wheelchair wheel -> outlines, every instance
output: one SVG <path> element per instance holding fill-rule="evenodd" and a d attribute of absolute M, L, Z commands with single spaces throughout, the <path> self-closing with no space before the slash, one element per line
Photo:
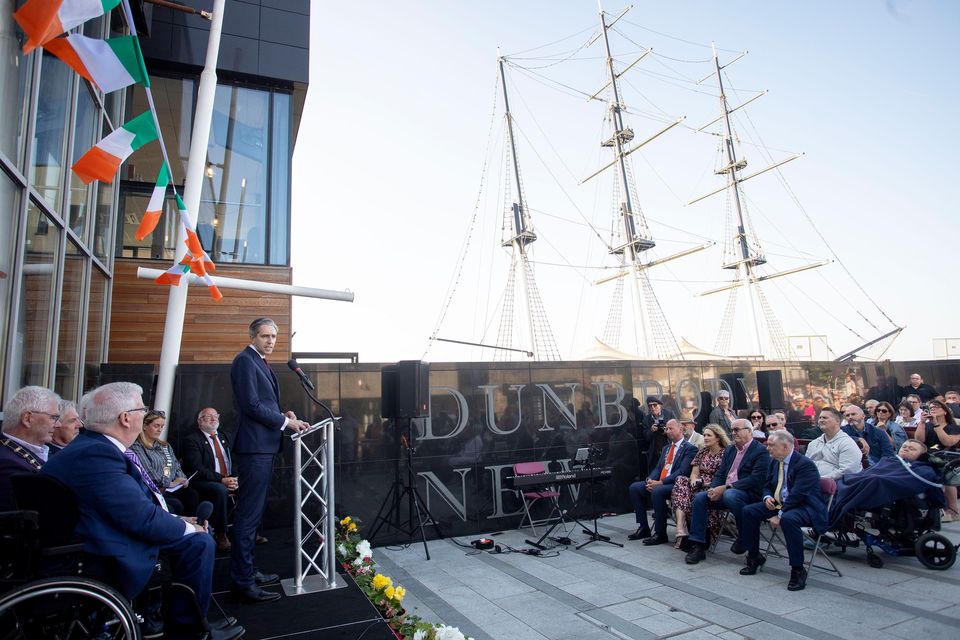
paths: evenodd
<path fill-rule="evenodd" d="M 882 568 L 884 564 L 883 559 L 879 555 L 872 551 L 868 551 L 867 556 L 868 564 L 873 568 Z"/>
<path fill-rule="evenodd" d="M 141 636 L 137 617 L 126 600 L 116 591 L 99 582 L 79 577 L 54 577 L 27 583 L 0 596 L 0 640 L 27 640 L 53 638 L 61 640 L 140 640 Z"/>
<path fill-rule="evenodd" d="M 937 570 L 946 570 L 954 564 L 957 551 L 953 544 L 943 535 L 933 532 L 928 532 L 920 537 L 915 544 L 915 554 L 919 561 L 927 568 Z"/>

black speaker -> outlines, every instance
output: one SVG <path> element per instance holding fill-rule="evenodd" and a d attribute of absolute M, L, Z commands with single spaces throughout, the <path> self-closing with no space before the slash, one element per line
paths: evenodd
<path fill-rule="evenodd" d="M 745 386 L 743 382 L 744 374 L 739 372 L 733 373 L 721 374 L 720 378 L 726 382 L 730 388 L 731 398 L 731 409 L 735 411 L 750 409 L 747 399 Z"/>
<path fill-rule="evenodd" d="M 406 360 L 397 362 L 396 368 L 395 397 L 395 418 L 420 418 L 429 416 L 429 363 L 418 360 Z"/>
<path fill-rule="evenodd" d="M 397 365 L 386 365 L 381 370 L 381 417 L 389 419 L 397 417 L 396 410 L 396 383 Z"/>
<path fill-rule="evenodd" d="M 768 413 L 775 409 L 784 409 L 784 399 L 782 377 L 782 372 L 779 370 L 758 370 L 756 373 L 760 408 Z"/>

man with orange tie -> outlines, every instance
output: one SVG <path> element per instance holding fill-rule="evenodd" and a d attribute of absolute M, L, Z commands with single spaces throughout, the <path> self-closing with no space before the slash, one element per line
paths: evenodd
<path fill-rule="evenodd" d="M 823 531 L 827 525 L 827 515 L 820 489 L 820 475 L 816 465 L 808 458 L 794 451 L 794 437 L 787 431 L 775 431 L 768 434 L 767 449 L 772 459 L 768 468 L 766 485 L 762 501 L 745 506 L 742 515 L 741 539 L 747 550 L 746 566 L 740 570 L 740 575 L 754 575 L 767 559 L 759 553 L 761 523 L 765 520 L 781 529 L 786 543 L 791 571 L 787 590 L 796 591 L 804 589 L 807 575 L 804 566 L 804 555 L 802 527 L 811 527 L 816 531 Z"/>
<path fill-rule="evenodd" d="M 685 439 L 683 429 L 679 421 L 671 418 L 666 424 L 664 431 L 669 441 L 661 453 L 658 464 L 651 472 L 646 480 L 632 483 L 629 489 L 630 498 L 635 507 L 638 530 L 627 538 L 631 540 L 643 539 L 643 545 L 657 545 L 667 542 L 666 525 L 668 511 L 666 502 L 670 495 L 676 478 L 680 476 L 689 476 L 693 459 L 698 451 L 697 447 Z M 646 512 L 652 505 L 654 512 L 654 532 L 651 536 Z"/>

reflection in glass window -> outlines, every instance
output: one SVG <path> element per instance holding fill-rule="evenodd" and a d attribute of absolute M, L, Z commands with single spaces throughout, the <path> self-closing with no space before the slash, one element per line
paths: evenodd
<path fill-rule="evenodd" d="M 270 250 L 269 263 L 275 265 L 287 265 L 289 261 L 290 196 L 291 136 L 290 120 L 291 110 L 291 98 L 289 94 L 274 93 L 273 98 L 273 116 L 271 166 L 273 173 L 271 177 L 270 232 Z"/>
<path fill-rule="evenodd" d="M 13 361 L 14 371 L 20 371 L 15 386 L 36 385 L 46 386 L 50 352 L 54 303 L 55 269 L 61 235 L 56 225 L 31 201 L 28 206 L 22 287 L 20 295 L 16 332 L 12 347 L 14 351 Z"/>
<path fill-rule="evenodd" d="M 86 86 L 82 86 L 78 94 L 76 116 L 73 135 L 74 135 L 72 159 L 70 165 L 74 163 L 97 142 L 96 138 L 98 113 L 94 100 Z M 89 195 L 93 187 L 93 183 L 87 185 L 72 171 L 70 171 L 70 198 L 67 213 L 67 224 L 80 239 L 86 240 L 85 234 L 88 224 Z"/>
<path fill-rule="evenodd" d="M 10 289 L 15 258 L 16 221 L 19 216 L 18 192 L 6 174 L 0 171 L 0 310 L 0 336 L 7 336 L 7 329 L 6 325 L 10 307 Z M 0 340 L 0 380 L 4 380 L 5 340 Z"/>
<path fill-rule="evenodd" d="M 159 77 L 151 79 L 151 91 L 153 95 L 163 138 L 170 158 L 173 182 L 183 185 L 188 161 L 194 106 L 195 82 L 190 79 L 171 79 Z M 124 180 L 154 184 L 162 162 L 162 153 L 159 145 L 154 143 L 143 146 L 121 166 L 121 174 Z M 134 117 L 149 109 L 144 88 L 136 84 L 127 102 L 126 109 L 127 119 Z"/>
<path fill-rule="evenodd" d="M 269 165 L 267 137 L 269 130 L 269 93 L 243 87 L 220 85 L 217 89 L 199 211 L 197 217 L 197 231 L 203 245 L 216 262 L 239 262 L 263 264 L 266 260 L 266 212 Z"/>
<path fill-rule="evenodd" d="M 85 268 L 87 261 L 73 241 L 68 241 L 66 250 L 61 301 L 60 305 L 57 358 L 55 373 L 54 390 L 64 398 L 76 400 L 79 375 L 79 350 L 81 334 L 82 304 L 82 291 Z"/>
<path fill-rule="evenodd" d="M 27 98 L 29 94 L 31 71 L 37 52 L 24 57 L 20 50 L 23 43 L 24 34 L 14 23 L 9 5 L 5 4 L 4 10 L 0 12 L 0 32 L 3 36 L 0 40 L 0 113 L 4 114 L 0 122 L 0 151 L 22 169 L 27 115 Z"/>
<path fill-rule="evenodd" d="M 64 171 L 69 171 L 69 167 L 65 166 L 66 140 L 65 132 L 71 85 L 75 73 L 67 66 L 52 55 L 44 52 L 42 62 L 34 139 L 33 158 L 30 166 L 29 177 L 30 181 L 50 207 L 57 208 L 63 181 L 62 178 Z"/>
<path fill-rule="evenodd" d="M 175 246 L 177 238 L 179 219 L 175 201 L 170 191 L 165 203 L 165 211 L 153 233 L 138 241 L 135 235 L 150 199 L 150 193 L 127 190 L 122 195 L 120 214 L 124 221 L 122 233 L 118 235 L 117 256 L 126 258 L 159 259 L 171 260 L 175 258 Z"/>
<path fill-rule="evenodd" d="M 98 379 L 99 365 L 103 362 L 104 344 L 105 316 L 108 280 L 106 275 L 94 265 L 91 270 L 91 277 L 86 328 L 86 348 L 84 357 L 85 368 L 82 392 L 86 392 L 95 385 Z"/>
<path fill-rule="evenodd" d="M 93 253 L 103 263 L 108 264 L 114 216 L 112 209 L 115 197 L 116 188 L 114 184 L 106 184 L 98 183 L 96 190 L 96 204 L 92 247 Z"/>

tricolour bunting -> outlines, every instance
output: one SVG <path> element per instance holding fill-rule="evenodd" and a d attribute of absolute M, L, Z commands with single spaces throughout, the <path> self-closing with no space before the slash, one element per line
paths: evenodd
<path fill-rule="evenodd" d="M 166 193 L 170 180 L 170 174 L 168 169 L 166 163 L 162 163 L 153 192 L 148 203 L 146 211 L 135 235 L 136 240 L 141 241 L 156 228 L 163 211 Z"/>
<path fill-rule="evenodd" d="M 137 36 L 122 36 L 104 40 L 91 38 L 78 34 L 70 34 L 63 38 L 56 38 L 46 43 L 43 47 L 55 55 L 72 68 L 80 75 L 98 86 L 102 92 L 107 93 L 121 89 L 135 83 L 149 86 L 149 79 Z"/>
<path fill-rule="evenodd" d="M 88 151 L 71 168 L 85 184 L 96 180 L 111 183 L 123 161 L 143 145 L 158 138 L 153 115 L 150 111 L 146 111 L 123 125 L 104 138 Z"/>
<path fill-rule="evenodd" d="M 104 15 L 119 5 L 120 0 L 29 0 L 12 15 L 27 35 L 28 39 L 23 48 L 25 54 L 57 37 L 61 34 L 94 18 Z"/>
<path fill-rule="evenodd" d="M 175 194 L 175 199 L 178 207 L 180 219 L 187 233 L 186 245 L 188 250 L 179 263 L 175 264 L 155 280 L 156 284 L 179 285 L 181 277 L 186 274 L 191 273 L 201 279 L 208 287 L 211 297 L 216 301 L 221 300 L 223 296 L 206 270 L 215 270 L 215 265 L 203 248 L 195 231 L 195 225 L 186 207 L 179 194 Z"/>

